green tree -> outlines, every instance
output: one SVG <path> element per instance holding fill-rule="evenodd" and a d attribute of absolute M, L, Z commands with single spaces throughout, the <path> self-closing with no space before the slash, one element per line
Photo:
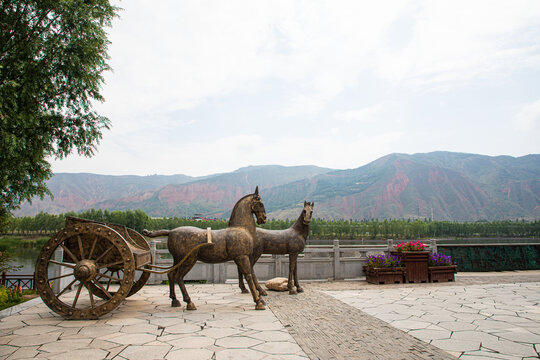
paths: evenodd
<path fill-rule="evenodd" d="M 110 25 L 118 9 L 105 0 L 0 0 L 0 155 L 0 227 L 12 210 L 17 209 L 22 201 L 50 193 L 44 183 L 52 174 L 48 160 L 52 157 L 63 158 L 75 150 L 81 155 L 92 156 L 104 130 L 109 128 L 110 121 L 93 110 L 93 101 L 104 101 L 100 93 L 104 71 L 109 70 L 107 50 L 108 42 L 105 28 Z"/>

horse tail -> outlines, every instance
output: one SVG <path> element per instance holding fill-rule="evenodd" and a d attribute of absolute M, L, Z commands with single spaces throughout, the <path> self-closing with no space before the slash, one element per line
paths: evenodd
<path fill-rule="evenodd" d="M 147 230 L 148 229 L 144 229 L 141 233 L 145 236 L 152 237 L 168 236 L 170 232 L 170 230 L 161 230 L 152 232 Z"/>

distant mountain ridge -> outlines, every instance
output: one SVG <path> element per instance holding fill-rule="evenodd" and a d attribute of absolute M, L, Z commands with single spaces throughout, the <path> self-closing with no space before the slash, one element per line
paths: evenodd
<path fill-rule="evenodd" d="M 315 202 L 314 216 L 327 219 L 416 218 L 433 218 L 437 220 L 469 221 L 524 218 L 525 219 L 540 219 L 540 155 L 536 154 L 514 158 L 509 156 L 492 156 L 447 152 L 433 152 L 409 155 L 396 153 L 385 156 L 359 168 L 347 170 L 335 170 L 313 166 L 297 166 L 289 167 L 274 165 L 245 167 L 232 172 L 196 178 L 183 175 L 138 177 L 134 176 L 119 177 L 88 174 L 56 174 L 48 184 L 55 197 L 54 201 L 45 200 L 23 205 L 16 215 L 32 215 L 44 210 L 51 213 L 96 208 L 113 210 L 142 209 L 152 216 L 179 216 L 190 217 L 197 213 L 212 217 L 228 217 L 235 202 L 242 196 L 253 191 L 258 184 L 269 218 L 296 218 L 302 202 L 306 200 Z"/>

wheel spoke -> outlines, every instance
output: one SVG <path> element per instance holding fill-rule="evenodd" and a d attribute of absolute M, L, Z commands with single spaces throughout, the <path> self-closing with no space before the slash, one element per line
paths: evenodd
<path fill-rule="evenodd" d="M 68 273 L 70 274 L 66 274 L 59 276 L 47 279 L 49 280 L 47 281 L 51 281 L 66 277 L 71 276 L 73 276 L 74 273 Z"/>
<path fill-rule="evenodd" d="M 101 274 L 101 273 L 96 276 L 96 277 L 100 277 L 98 278 L 104 277 L 112 280 L 119 281 L 120 283 L 121 279 L 119 278 L 114 277 L 112 276 L 104 274 L 106 273 Z"/>
<path fill-rule="evenodd" d="M 85 284 L 85 287 L 87 288 L 89 295 L 92 309 L 93 308 L 95 308 L 95 303 L 93 295 L 91 288 L 92 287 L 87 284 Z"/>
<path fill-rule="evenodd" d="M 84 251 L 81 238 L 80 234 L 78 235 L 77 236 L 77 240 L 80 252 L 81 258 L 81 259 L 85 259 L 84 252 Z"/>
<path fill-rule="evenodd" d="M 73 268 L 73 270 L 76 266 L 76 264 L 61 262 L 53 260 L 49 260 L 50 263 L 56 264 L 62 266 L 68 267 L 69 268 Z"/>
<path fill-rule="evenodd" d="M 72 307 L 75 308 L 81 291 L 83 285 L 82 281 L 80 284 L 79 282 L 79 286 L 76 293 Z"/>
<path fill-rule="evenodd" d="M 114 247 L 112 244 L 105 252 L 101 254 L 101 256 L 94 261 L 97 263 L 98 263 L 100 259 L 104 257 L 107 253 L 113 249 Z"/>
<path fill-rule="evenodd" d="M 88 257 L 90 259 L 92 258 L 93 252 L 98 239 L 97 234 L 94 238 L 94 242 L 93 243 L 89 254 Z"/>
<path fill-rule="evenodd" d="M 97 267 L 100 269 L 104 268 L 108 268 L 116 265 L 122 264 L 125 262 L 122 260 L 112 263 L 106 264 L 101 264 Z"/>
<path fill-rule="evenodd" d="M 109 290 L 110 285 L 112 281 L 111 277 L 110 279 L 109 277 L 106 290 Z M 112 275 L 112 270 L 111 273 Z M 109 271 L 108 269 L 107 271 Z"/>
<path fill-rule="evenodd" d="M 108 291 L 108 287 L 106 290 L 103 286 L 103 285 L 94 279 L 93 281 L 95 285 L 101 289 L 106 295 L 109 299 L 113 297 L 112 296 Z"/>
<path fill-rule="evenodd" d="M 78 280 L 76 279 L 74 279 L 71 283 L 64 288 L 58 295 L 57 293 L 57 298 L 58 298 L 67 290 Z"/>
<path fill-rule="evenodd" d="M 72 259 L 76 264 L 79 261 L 71 251 L 63 244 L 60 245 L 64 250 Z"/>

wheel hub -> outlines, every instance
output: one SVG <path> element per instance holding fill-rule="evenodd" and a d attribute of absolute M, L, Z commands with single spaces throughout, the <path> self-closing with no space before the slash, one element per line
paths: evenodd
<path fill-rule="evenodd" d="M 74 270 L 74 277 L 78 280 L 82 282 L 88 282 L 96 276 L 97 272 L 97 267 L 94 261 L 85 259 L 80 261 L 76 266 Z"/>

